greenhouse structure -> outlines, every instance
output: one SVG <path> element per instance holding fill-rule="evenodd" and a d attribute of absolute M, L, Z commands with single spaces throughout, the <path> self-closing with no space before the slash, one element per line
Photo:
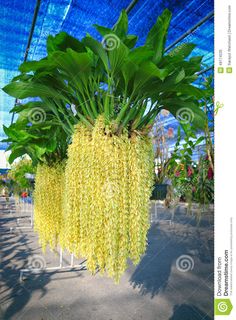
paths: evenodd
<path fill-rule="evenodd" d="M 214 110 L 214 0 L 123 0 L 119 1 L 39 0 L 18 1 L 0 0 L 1 19 L 0 24 L 0 170 L 0 319 L 25 320 L 142 320 L 211 320 L 214 316 L 214 118 L 221 106 Z"/>

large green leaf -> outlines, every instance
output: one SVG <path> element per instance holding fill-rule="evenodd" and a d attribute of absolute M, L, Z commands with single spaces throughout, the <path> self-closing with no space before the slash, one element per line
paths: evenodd
<path fill-rule="evenodd" d="M 20 113 L 22 111 L 34 108 L 43 108 L 44 106 L 43 102 L 39 101 L 33 101 L 29 102 L 25 104 L 20 104 L 16 105 L 12 108 L 10 112 L 13 113 L 11 112 Z"/>
<path fill-rule="evenodd" d="M 121 42 L 120 42 L 118 47 L 117 47 L 110 51 L 108 53 L 109 60 L 111 73 L 114 74 L 117 72 L 119 72 L 122 66 L 127 58 L 129 51 L 129 49 Z"/>
<path fill-rule="evenodd" d="M 26 154 L 26 149 L 24 147 L 18 146 L 20 147 L 17 147 L 12 150 L 10 155 L 8 159 L 8 161 L 11 165 L 14 161 L 14 160 Z"/>
<path fill-rule="evenodd" d="M 181 84 L 181 83 L 171 88 L 170 87 L 170 91 L 175 92 L 193 97 L 197 99 L 199 99 L 203 98 L 205 94 L 204 90 L 202 90 L 192 85 L 186 84 Z"/>
<path fill-rule="evenodd" d="M 124 63 L 121 68 L 121 74 L 123 75 L 125 83 L 125 88 L 127 88 L 130 80 L 138 69 L 140 64 L 151 59 L 153 55 L 153 50 L 143 46 L 130 51 L 126 61 Z M 121 87 L 121 81 L 119 81 L 119 87 Z"/>
<path fill-rule="evenodd" d="M 99 32 L 102 37 L 105 37 L 109 35 L 115 35 L 121 38 L 124 44 L 130 49 L 132 49 L 135 45 L 138 39 L 139 38 L 135 35 L 125 35 L 124 32 L 122 36 L 122 34 L 118 32 L 113 29 L 108 28 L 95 24 L 94 26 L 98 32 Z"/>
<path fill-rule="evenodd" d="M 13 82 L 7 85 L 3 88 L 3 91 L 12 96 L 19 99 L 24 99 L 30 97 L 41 97 L 39 96 L 46 97 L 55 97 L 63 99 L 66 98 L 60 92 L 46 86 L 42 84 L 39 84 L 31 82 L 25 82 L 19 81 L 17 82 Z"/>
<path fill-rule="evenodd" d="M 95 24 L 93 25 L 96 29 L 101 35 L 102 36 L 104 37 L 105 36 L 108 34 L 113 33 L 113 30 L 109 28 L 105 27 Z"/>
<path fill-rule="evenodd" d="M 167 57 L 172 57 L 174 60 L 175 61 L 183 60 L 184 59 L 191 54 L 191 53 L 196 46 L 195 44 L 189 43 L 183 43 L 181 44 L 170 51 L 167 55 Z"/>
<path fill-rule="evenodd" d="M 142 63 L 139 68 L 135 75 L 134 82 L 134 90 L 136 91 L 138 90 L 146 83 L 152 78 L 158 78 L 163 81 L 168 74 L 168 70 L 164 69 L 159 69 L 155 64 L 150 61 L 145 61 L 147 62 Z"/>
<path fill-rule="evenodd" d="M 125 39 L 123 41 L 126 46 L 130 49 L 132 49 L 135 45 L 138 39 L 138 37 L 134 35 L 127 35 Z"/>
<path fill-rule="evenodd" d="M 113 28 L 114 32 L 118 37 L 122 39 L 122 40 L 126 38 L 126 35 L 128 31 L 128 18 L 127 14 L 125 10 L 122 10 L 122 11 L 117 22 L 116 23 Z"/>
<path fill-rule="evenodd" d="M 27 132 L 20 130 L 19 129 L 15 124 L 13 124 L 9 127 L 6 127 L 4 124 L 3 127 L 4 132 L 12 141 L 16 141 L 24 139 L 28 137 L 28 136 Z"/>
<path fill-rule="evenodd" d="M 69 48 L 73 49 L 74 51 L 81 52 L 85 52 L 86 50 L 84 46 L 80 41 L 66 33 L 67 32 L 61 32 L 54 37 L 51 35 L 48 36 L 47 43 L 47 50 L 48 54 L 49 54 L 55 51 L 65 51 Z"/>
<path fill-rule="evenodd" d="M 20 71 L 23 72 L 37 71 L 39 70 L 46 69 L 48 70 L 53 69 L 55 68 L 55 64 L 53 60 L 46 58 L 44 58 L 38 61 L 27 61 L 21 64 L 19 68 Z"/>
<path fill-rule="evenodd" d="M 50 138 L 52 139 L 48 139 L 46 147 L 48 152 L 54 152 L 56 150 L 57 146 L 57 141 L 55 137 Z"/>
<path fill-rule="evenodd" d="M 139 66 L 133 63 L 132 61 L 128 60 L 123 64 L 121 69 L 121 73 L 124 79 L 124 86 L 121 85 L 121 81 L 120 79 L 120 84 L 118 89 L 122 88 L 123 91 L 127 91 L 129 83 L 129 82 L 133 77 L 136 71 L 138 70 Z"/>
<path fill-rule="evenodd" d="M 22 73 L 12 79 L 12 81 L 17 81 L 19 80 L 28 81 L 33 78 L 33 75 L 31 74 Z"/>
<path fill-rule="evenodd" d="M 164 53 L 164 49 L 168 30 L 172 14 L 171 13 L 168 9 L 165 9 L 162 14 L 158 17 L 157 21 L 148 34 L 146 41 L 146 45 L 154 49 L 155 53 L 153 57 L 154 64 L 158 64 L 162 58 L 162 57 Z"/>
<path fill-rule="evenodd" d="M 201 63 L 199 62 L 199 58 L 194 60 L 191 59 L 187 61 L 187 60 L 181 58 L 168 56 L 166 55 L 161 61 L 158 66 L 161 68 L 165 68 L 169 70 L 171 72 L 173 72 L 177 70 L 184 69 L 186 76 L 193 75 L 198 71 L 201 69 Z"/>
<path fill-rule="evenodd" d="M 81 82 L 82 81 L 85 85 L 90 74 L 92 64 L 92 60 L 91 56 L 87 53 L 78 53 L 71 49 L 67 49 L 67 51 L 65 52 L 55 52 L 52 57 L 55 61 L 59 69 L 65 71 L 69 76 L 70 77 L 66 80 L 69 80 L 77 84 Z"/>
<path fill-rule="evenodd" d="M 196 129 L 204 129 L 207 119 L 206 114 L 200 109 L 198 104 L 197 103 L 182 101 L 180 99 L 176 98 L 175 99 L 171 98 L 173 99 L 165 99 L 162 103 L 162 107 L 165 109 L 169 110 L 177 119 L 180 123 L 184 125 L 186 124 L 190 124 Z"/>
<path fill-rule="evenodd" d="M 83 44 L 92 50 L 95 54 L 99 56 L 103 63 L 106 70 L 110 69 L 109 68 L 108 57 L 106 51 L 101 43 L 91 37 L 88 36 L 83 39 Z"/>
<path fill-rule="evenodd" d="M 149 48 L 145 47 L 146 46 L 143 46 L 136 48 L 130 52 L 128 56 L 128 60 L 132 62 L 135 66 L 136 64 L 138 65 L 144 62 L 144 61 L 151 60 L 152 56 L 153 58 L 154 51 Z"/>

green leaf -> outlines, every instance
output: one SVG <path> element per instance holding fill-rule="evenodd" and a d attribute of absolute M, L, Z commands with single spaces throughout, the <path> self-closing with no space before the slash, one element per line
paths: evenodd
<path fill-rule="evenodd" d="M 10 113 L 14 112 L 16 113 L 20 113 L 22 111 L 34 108 L 43 108 L 44 104 L 40 101 L 34 101 L 32 102 L 32 101 L 25 104 L 15 105 L 10 111 Z"/>
<path fill-rule="evenodd" d="M 32 150 L 33 148 L 33 153 L 34 153 L 36 158 L 38 159 L 42 158 L 42 157 L 45 153 L 47 150 L 47 148 L 43 148 L 39 146 L 38 146 L 35 144 L 34 144 L 30 146 L 31 148 Z"/>
<path fill-rule="evenodd" d="M 200 109 L 196 103 L 190 102 L 181 101 L 180 99 L 166 99 L 163 103 L 162 109 L 163 108 L 169 110 L 178 121 L 182 124 L 183 124 L 183 129 L 185 124 L 190 124 L 192 125 L 194 129 L 204 129 L 207 118 L 205 113 Z"/>
<path fill-rule="evenodd" d="M 117 22 L 115 24 L 113 28 L 114 33 L 120 38 L 123 40 L 125 38 L 128 31 L 128 18 L 127 14 L 125 10 L 122 10 L 122 11 Z"/>
<path fill-rule="evenodd" d="M 140 130 L 142 130 L 142 128 L 147 126 L 149 125 L 153 125 L 155 119 L 158 113 L 158 110 L 154 109 L 150 112 L 149 112 L 145 115 L 144 116 L 140 121 L 138 124 L 137 128 Z"/>
<path fill-rule="evenodd" d="M 33 76 L 34 75 L 23 73 L 20 74 L 12 79 L 12 82 L 15 81 L 21 80 L 26 81 L 30 80 Z"/>
<path fill-rule="evenodd" d="M 144 46 L 143 46 L 136 48 L 130 52 L 128 56 L 128 60 L 132 62 L 133 64 L 138 65 L 148 60 L 152 60 L 151 59 L 154 53 L 154 51 Z"/>
<path fill-rule="evenodd" d="M 110 64 L 110 69 L 112 74 L 114 74 L 117 72 L 119 72 L 127 57 L 129 52 L 129 50 L 121 41 L 118 46 L 112 50 L 108 51 L 108 55 Z"/>
<path fill-rule="evenodd" d="M 18 81 L 19 82 L 13 82 L 7 85 L 3 88 L 3 91 L 12 96 L 16 98 L 23 99 L 30 97 L 41 97 L 39 96 L 48 97 L 55 97 L 59 98 L 64 99 L 64 97 L 60 92 L 48 87 L 47 86 L 31 82 L 27 83 Z"/>
<path fill-rule="evenodd" d="M 81 52 L 85 52 L 86 50 L 84 46 L 80 41 L 66 33 L 67 32 L 61 32 L 54 37 L 51 35 L 48 36 L 47 41 L 47 50 L 48 54 L 49 54 L 55 51 L 65 51 L 69 48 L 73 49 L 74 51 Z"/>
<path fill-rule="evenodd" d="M 176 84 L 182 81 L 185 77 L 185 72 L 183 68 L 179 73 L 178 71 L 177 77 L 176 75 L 175 82 Z"/>
<path fill-rule="evenodd" d="M 88 36 L 83 39 L 83 44 L 92 50 L 95 54 L 99 56 L 103 63 L 106 70 L 110 69 L 109 68 L 108 57 L 106 51 L 101 43 L 91 37 L 88 37 Z"/>
<path fill-rule="evenodd" d="M 182 43 L 169 52 L 167 56 L 175 59 L 175 61 L 178 60 L 182 60 L 184 59 L 191 54 L 191 53 L 196 46 L 195 44 L 189 43 Z M 194 59 L 196 60 L 193 60 L 191 61 L 195 63 L 200 60 L 198 59 Z"/>
<path fill-rule="evenodd" d="M 193 153 L 191 148 L 187 148 L 186 150 L 188 153 L 188 154 L 192 156 Z"/>
<path fill-rule="evenodd" d="M 14 124 L 12 125 L 8 127 L 7 128 L 4 124 L 3 127 L 4 132 L 11 140 L 12 141 L 16 141 L 23 138 L 27 136 L 28 135 L 24 132 L 18 130 L 14 128 Z"/>
<path fill-rule="evenodd" d="M 164 69 L 159 69 L 154 63 L 150 61 L 145 61 L 147 62 L 142 63 L 139 68 L 135 75 L 134 84 L 134 90 L 136 91 L 138 90 L 152 78 L 158 78 L 163 81 L 168 74 L 168 70 Z"/>
<path fill-rule="evenodd" d="M 102 37 L 106 37 L 107 35 L 114 34 L 118 36 L 119 38 L 119 32 L 117 32 L 112 29 L 95 24 L 93 25 L 100 34 Z M 135 45 L 138 39 L 138 37 L 134 35 L 128 35 L 124 36 L 124 37 L 120 35 L 124 44 L 130 49 L 132 49 Z"/>
<path fill-rule="evenodd" d="M 201 143 L 201 142 L 205 140 L 205 138 L 206 137 L 203 136 L 199 137 L 195 143 L 195 145 L 197 145 Z"/>
<path fill-rule="evenodd" d="M 104 37 L 105 36 L 108 34 L 113 33 L 112 29 L 108 28 L 95 24 L 93 25 L 96 29 L 101 35 L 102 36 Z"/>
<path fill-rule="evenodd" d="M 192 85 L 184 84 L 177 84 L 175 87 L 171 88 L 170 87 L 171 91 L 179 93 L 193 97 L 197 98 L 195 99 L 200 99 L 204 97 L 205 95 L 205 94 L 204 90 L 202 90 Z"/>
<path fill-rule="evenodd" d="M 8 161 L 11 165 L 14 161 L 16 159 L 24 155 L 25 153 L 26 155 L 26 151 L 24 147 L 16 147 L 16 148 L 12 150 L 8 160 Z"/>
<path fill-rule="evenodd" d="M 51 138 L 53 139 L 48 139 L 48 143 L 47 141 L 46 147 L 49 153 L 50 152 L 54 152 L 56 150 L 57 146 L 57 141 L 55 137 Z"/>
<path fill-rule="evenodd" d="M 138 39 L 138 36 L 132 35 L 127 35 L 127 36 L 123 41 L 126 46 L 130 49 L 132 49 L 135 45 Z"/>
<path fill-rule="evenodd" d="M 202 62 L 203 56 L 193 56 L 195 57 L 191 57 L 189 60 L 189 62 L 199 64 Z"/>
<path fill-rule="evenodd" d="M 19 69 L 21 72 L 25 72 L 36 71 L 44 69 L 50 70 L 55 68 L 56 66 L 54 61 L 48 59 L 48 58 L 44 58 L 38 61 L 29 61 L 25 62 L 20 65 Z"/>
<path fill-rule="evenodd" d="M 76 83 L 83 81 L 85 85 L 86 83 L 90 73 L 92 64 L 92 60 L 89 54 L 87 53 L 78 53 L 71 49 L 67 49 L 67 53 L 61 52 L 55 52 L 52 57 L 56 62 L 59 69 L 66 71 L 66 73 L 71 77 L 67 80 L 70 80 Z"/>
<path fill-rule="evenodd" d="M 130 80 L 138 69 L 138 65 L 135 65 L 132 61 L 128 60 L 122 65 L 121 70 L 121 74 L 123 75 L 125 83 L 124 89 L 126 90 L 128 87 L 129 82 Z"/>
<path fill-rule="evenodd" d="M 165 9 L 161 15 L 158 18 L 154 26 L 153 26 L 148 34 L 146 41 L 146 45 L 154 49 L 155 53 L 153 57 L 154 64 L 158 64 L 162 58 L 163 57 L 165 44 L 168 30 L 172 14 L 171 13 L 168 9 Z"/>

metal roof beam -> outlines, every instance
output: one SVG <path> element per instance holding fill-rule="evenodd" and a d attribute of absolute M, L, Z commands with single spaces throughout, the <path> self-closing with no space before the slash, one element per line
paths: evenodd
<path fill-rule="evenodd" d="M 214 66 L 211 66 L 209 67 L 198 72 L 197 71 L 197 75 L 200 75 L 213 69 L 214 69 Z"/>
<path fill-rule="evenodd" d="M 202 19 L 195 25 L 186 32 L 175 41 L 166 48 L 165 51 L 167 51 L 174 47 L 177 44 L 186 37 L 192 33 L 203 24 L 207 21 L 214 16 L 214 11 L 211 11 L 209 14 Z"/>
<path fill-rule="evenodd" d="M 34 11 L 33 18 L 32 22 L 28 39 L 27 44 L 26 51 L 25 49 L 24 60 L 23 59 L 24 63 L 27 59 L 31 43 L 35 27 L 38 14 L 41 2 L 41 0 L 37 0 L 36 3 Z M 11 122 L 12 124 L 14 120 L 14 117 L 15 113 L 13 111 Z M 18 99 L 15 99 L 15 106 L 18 103 Z"/>
<path fill-rule="evenodd" d="M 127 14 L 131 11 L 136 4 L 137 4 L 138 0 L 132 0 L 130 4 L 129 4 L 125 10 Z"/>
<path fill-rule="evenodd" d="M 27 45 L 24 57 L 24 61 L 26 61 L 28 56 L 29 51 L 32 39 L 35 27 L 38 14 L 39 8 L 40 8 L 41 0 L 37 0 L 35 7 L 34 12 L 32 23 L 29 36 L 28 39 Z"/>

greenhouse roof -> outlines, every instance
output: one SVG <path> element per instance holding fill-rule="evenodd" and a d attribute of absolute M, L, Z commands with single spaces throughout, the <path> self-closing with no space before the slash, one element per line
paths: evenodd
<path fill-rule="evenodd" d="M 40 5 L 27 60 L 38 60 L 46 55 L 46 39 L 49 34 L 55 35 L 61 31 L 65 31 L 71 35 L 80 39 L 88 33 L 100 39 L 98 34 L 92 25 L 97 24 L 112 27 L 117 19 L 121 10 L 129 7 L 131 0 L 122 0 L 118 1 L 110 0 L 99 1 L 95 0 L 86 0 L 82 1 L 76 0 L 43 0 Z M 146 36 L 158 16 L 165 8 L 169 8 L 172 12 L 173 16 L 170 27 L 169 34 L 167 41 L 167 46 L 171 45 L 180 37 L 213 11 L 213 0 L 184 0 L 180 1 L 170 0 L 141 0 L 132 2 L 136 3 L 129 12 L 129 32 L 139 36 L 139 45 L 143 44 Z M 9 82 L 12 78 L 18 74 L 18 67 L 23 62 L 33 18 L 36 1 L 23 0 L 19 1 L 13 0 L 6 0 L 1 2 L 0 41 L 0 84 L 1 88 Z M 204 56 L 203 61 L 205 70 L 213 65 L 214 25 L 214 19 L 212 14 L 209 18 L 191 33 L 182 39 L 180 43 L 186 41 L 195 43 L 197 45 L 192 54 Z M 8 113 L 14 104 L 14 98 L 9 97 L 2 91 L 0 91 L 0 139 L 4 138 L 4 134 L 2 130 L 2 124 L 9 125 L 11 122 L 11 114 Z M 0 142 L 0 149 L 5 149 L 6 145 Z"/>

